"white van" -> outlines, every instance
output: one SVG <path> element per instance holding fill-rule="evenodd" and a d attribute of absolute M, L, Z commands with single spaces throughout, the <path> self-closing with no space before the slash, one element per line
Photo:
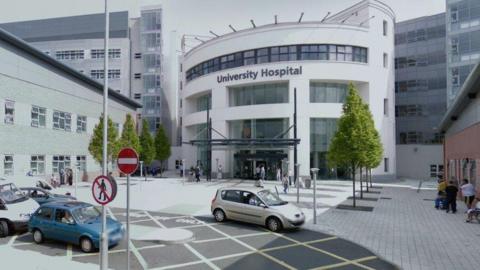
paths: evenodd
<path fill-rule="evenodd" d="M 36 211 L 39 206 L 37 202 L 29 198 L 12 183 L 7 181 L 6 179 L 0 178 L 0 238 L 8 236 L 11 232 L 26 229 L 31 215 Z"/>

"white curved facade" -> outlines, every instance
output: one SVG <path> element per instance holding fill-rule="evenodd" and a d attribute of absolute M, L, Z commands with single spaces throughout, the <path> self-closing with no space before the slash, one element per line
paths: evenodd
<path fill-rule="evenodd" d="M 180 94 L 182 101 L 182 141 L 186 142 L 204 136 L 198 133 L 206 122 L 206 109 L 201 107 L 207 94 L 211 94 L 211 107 L 210 114 L 213 129 L 229 138 L 249 137 L 262 136 L 273 130 L 266 130 L 262 123 L 270 123 L 265 119 L 286 119 L 275 123 L 275 129 L 281 130 L 293 124 L 293 113 L 294 89 L 297 89 L 297 117 L 298 137 L 301 141 L 298 147 L 298 160 L 301 176 L 309 175 L 310 167 L 317 167 L 321 155 L 313 154 L 311 138 L 315 140 L 316 148 L 327 148 L 329 136 L 321 133 L 330 122 L 322 119 L 338 119 L 342 113 L 342 95 L 334 92 L 350 82 L 355 84 L 365 102 L 369 104 L 384 147 L 384 162 L 372 172 L 375 177 L 394 178 L 396 169 L 395 164 L 394 64 L 394 15 L 389 7 L 377 1 L 364 1 L 321 22 L 283 23 L 267 25 L 232 33 L 210 40 L 189 51 L 184 57 L 182 63 L 182 88 Z M 224 174 L 231 177 L 240 177 L 238 170 L 251 170 L 261 163 L 254 149 L 238 149 L 220 150 L 212 149 L 212 172 L 216 171 L 217 162 L 222 165 Z M 211 59 L 241 52 L 243 56 L 243 62 L 235 67 L 216 70 L 220 67 L 205 67 L 203 74 L 193 71 L 196 66 Z M 197 148 L 184 144 L 182 148 L 188 167 L 195 164 L 198 157 Z M 312 102 L 311 87 L 320 87 L 318 99 L 323 102 Z M 254 57 L 249 59 L 249 50 L 268 48 L 268 58 L 262 56 L 263 51 L 256 50 Z M 290 50 L 282 48 L 292 56 L 277 56 L 279 46 L 291 46 Z M 283 149 L 289 160 L 293 165 L 293 149 Z M 273 84 L 275 88 L 282 97 L 268 96 Z M 336 54 L 324 53 L 324 48 L 336 50 Z M 359 54 L 363 49 L 367 52 L 365 62 Z M 306 51 L 307 45 L 312 46 L 312 58 Z M 279 71 L 268 76 L 264 69 Z M 242 161 L 238 162 L 238 152 L 244 153 Z M 293 138 L 293 129 L 290 129 L 288 138 Z M 261 148 L 259 152 L 276 151 Z M 242 104 L 255 103 L 239 107 L 239 99 Z M 214 132 L 212 138 L 222 138 Z M 281 58 L 286 61 L 272 62 Z M 246 132 L 245 125 L 251 125 Z M 242 90 L 242 94 L 233 94 Z M 353 54 L 348 56 L 351 48 Z M 252 165 L 246 164 L 252 160 Z"/>

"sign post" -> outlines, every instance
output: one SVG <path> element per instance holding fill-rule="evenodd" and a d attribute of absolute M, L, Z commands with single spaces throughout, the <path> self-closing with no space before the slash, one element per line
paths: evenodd
<path fill-rule="evenodd" d="M 119 170 L 123 173 L 127 175 L 127 202 L 126 209 L 127 213 L 126 216 L 126 220 L 127 226 L 126 224 L 127 246 L 127 270 L 131 269 L 130 268 L 130 174 L 134 173 L 138 167 L 139 161 L 138 155 L 134 149 L 130 148 L 123 148 L 118 155 L 117 163 Z"/>

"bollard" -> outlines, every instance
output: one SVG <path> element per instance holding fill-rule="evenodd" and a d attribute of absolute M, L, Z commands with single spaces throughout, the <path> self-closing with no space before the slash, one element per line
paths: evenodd
<path fill-rule="evenodd" d="M 313 217 L 314 215 L 313 222 L 315 224 L 317 224 L 317 220 L 316 207 L 317 209 L 316 200 L 316 186 L 317 174 L 319 170 L 318 168 L 313 168 L 311 169 L 313 176 Z"/>

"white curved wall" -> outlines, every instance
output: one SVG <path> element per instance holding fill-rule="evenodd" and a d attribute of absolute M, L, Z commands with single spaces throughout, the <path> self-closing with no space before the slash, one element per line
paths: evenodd
<path fill-rule="evenodd" d="M 384 178 L 391 178 L 395 176 L 394 87 L 394 42 L 393 19 L 389 13 L 369 4 L 367 16 L 376 16 L 368 22 L 368 27 L 353 26 L 338 24 L 308 23 L 289 23 L 264 26 L 225 35 L 205 43 L 191 50 L 183 59 L 183 70 L 185 71 L 202 62 L 226 54 L 265 47 L 302 44 L 327 44 L 350 45 L 368 48 L 368 63 L 323 61 L 317 60 L 292 61 L 258 64 L 222 70 L 199 77 L 187 82 L 183 76 L 183 89 L 181 93 L 183 100 L 183 141 L 189 141 L 195 135 L 190 126 L 206 123 L 206 111 L 191 113 L 192 102 L 185 102 L 202 92 L 212 91 L 212 106 L 211 115 L 213 128 L 228 136 L 228 121 L 242 119 L 289 118 L 289 125 L 293 124 L 293 89 L 297 88 L 298 119 L 298 136 L 301 140 L 299 147 L 298 161 L 301 165 L 299 175 L 309 175 L 310 154 L 310 118 L 340 118 L 342 111 L 342 104 L 330 103 L 310 103 L 309 97 L 310 89 L 310 81 L 327 82 L 355 82 L 364 101 L 369 104 L 374 118 L 376 128 L 379 130 L 384 148 L 384 157 L 389 159 L 389 172 L 384 172 L 384 162 L 373 173 Z M 256 84 L 266 82 L 285 82 L 289 83 L 289 103 L 229 107 L 228 87 L 239 85 Z M 221 75 L 242 73 L 248 71 L 259 71 L 264 68 L 275 69 L 287 67 L 302 67 L 302 74 L 280 77 L 261 77 L 218 83 L 217 76 Z M 229 172 L 228 152 L 213 151 L 212 156 L 213 168 L 218 157 L 225 171 Z M 183 154 L 189 161 L 188 166 L 195 162 L 196 157 L 190 148 Z M 388 28 L 387 35 L 383 36 L 383 20 L 387 21 Z M 383 59 L 384 52 L 388 55 L 388 66 L 384 68 Z M 384 99 L 388 99 L 387 114 L 384 114 Z M 293 151 L 290 151 L 290 159 L 293 160 Z M 214 133 L 213 138 L 221 138 Z M 293 138 L 292 130 L 289 138 Z"/>

